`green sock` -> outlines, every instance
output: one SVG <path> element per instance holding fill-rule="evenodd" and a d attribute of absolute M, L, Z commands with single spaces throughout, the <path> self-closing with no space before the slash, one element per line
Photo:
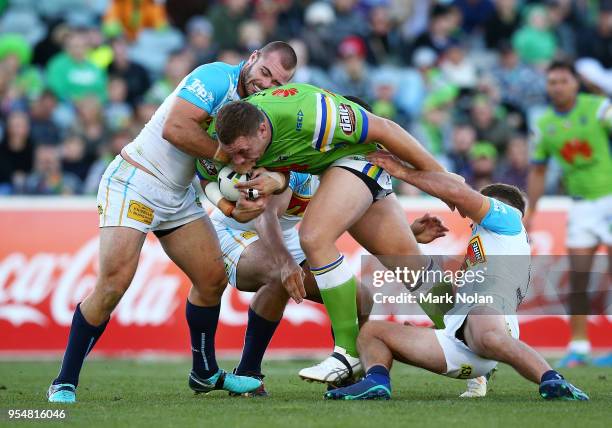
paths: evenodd
<path fill-rule="evenodd" d="M 331 321 L 335 339 L 335 345 L 344 348 L 348 354 L 354 357 L 358 357 L 356 342 L 359 331 L 357 315 L 356 295 L 357 283 L 356 277 L 352 276 L 349 280 L 334 288 L 320 289 L 321 295 Z"/>
<path fill-rule="evenodd" d="M 430 303 L 420 302 L 419 304 L 428 317 L 432 320 L 436 329 L 445 329 L 443 318 L 447 311 L 453 307 L 452 303 Z M 428 293 L 437 296 L 447 295 L 448 297 L 453 295 L 452 283 L 441 282 L 434 285 Z"/>

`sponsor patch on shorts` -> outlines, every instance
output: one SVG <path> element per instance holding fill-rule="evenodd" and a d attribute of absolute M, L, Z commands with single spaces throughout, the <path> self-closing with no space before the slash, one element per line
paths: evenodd
<path fill-rule="evenodd" d="M 258 235 L 257 234 L 257 233 L 250 231 L 245 231 L 240 234 L 240 235 L 243 239 L 247 240 L 252 238 Z"/>
<path fill-rule="evenodd" d="M 149 225 L 152 223 L 154 215 L 154 210 L 146 205 L 138 201 L 130 200 L 128 210 L 127 217 L 132 219 Z"/>
<path fill-rule="evenodd" d="M 101 204 L 98 204 L 97 206 L 98 214 L 101 215 L 103 214 L 103 208 Z"/>
<path fill-rule="evenodd" d="M 466 379 L 470 378 L 471 375 L 473 370 L 472 366 L 468 364 L 462 364 L 460 368 L 460 372 L 458 376 L 457 377 L 461 379 Z"/>

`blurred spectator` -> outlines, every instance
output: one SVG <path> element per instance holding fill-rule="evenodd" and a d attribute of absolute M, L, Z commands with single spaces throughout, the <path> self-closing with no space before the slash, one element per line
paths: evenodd
<path fill-rule="evenodd" d="M 211 2 L 199 0 L 165 0 L 165 8 L 167 17 L 170 23 L 182 31 L 186 31 L 189 32 L 188 28 L 188 24 L 191 19 L 202 17 L 207 14 Z"/>
<path fill-rule="evenodd" d="M 367 28 L 364 24 L 364 19 L 357 10 L 357 0 L 332 0 L 336 19 L 333 32 L 334 40 L 334 45 L 337 46 L 349 36 L 353 35 L 365 37 Z"/>
<path fill-rule="evenodd" d="M 334 10 L 329 4 L 319 1 L 310 5 L 305 12 L 305 27 L 301 37 L 308 49 L 308 56 L 313 66 L 320 67 L 327 70 L 333 62 L 336 55 L 334 40 L 335 23 L 336 19 Z"/>
<path fill-rule="evenodd" d="M 33 145 L 30 136 L 30 125 L 28 115 L 20 111 L 14 111 L 9 114 L 4 135 L 0 144 L 0 194 L 12 193 L 13 192 L 17 193 L 22 189 L 25 178 L 30 172 L 32 168 L 33 152 Z"/>
<path fill-rule="evenodd" d="M 469 155 L 476 141 L 476 133 L 473 127 L 466 123 L 462 123 L 455 126 L 452 136 L 452 146 L 449 153 L 447 155 L 447 161 L 449 170 L 464 177 L 468 181 L 472 178 L 472 168 Z"/>
<path fill-rule="evenodd" d="M 139 103 L 137 105 L 135 109 L 135 114 L 129 128 L 128 128 L 131 135 L 137 135 L 144 127 L 149 121 L 159 106 L 161 104 L 155 100 L 150 96 L 145 96 L 143 100 Z"/>
<path fill-rule="evenodd" d="M 106 131 L 101 103 L 94 97 L 86 97 L 76 102 L 77 116 L 77 120 L 70 129 L 70 133 L 81 137 L 85 143 L 86 155 L 95 157 L 98 153 L 99 148 L 104 144 Z"/>
<path fill-rule="evenodd" d="M 88 47 L 86 39 L 83 33 L 78 31 L 72 31 L 65 41 L 65 51 L 56 55 L 50 60 L 46 70 L 47 78 L 49 86 L 58 97 L 63 101 L 73 101 L 84 96 L 93 95 L 102 101 L 106 99 L 106 72 L 102 70 L 89 61 L 86 57 Z"/>
<path fill-rule="evenodd" d="M 33 63 L 42 67 L 46 66 L 51 58 L 62 51 L 62 46 L 64 46 L 66 38 L 69 36 L 70 30 L 64 22 L 60 21 L 53 21 L 49 26 L 46 37 L 34 46 L 33 59 Z"/>
<path fill-rule="evenodd" d="M 576 36 L 575 31 L 568 22 L 569 15 L 571 11 L 571 3 L 567 0 L 549 0 L 546 2 L 547 8 L 546 8 L 550 23 L 550 26 L 554 34 L 558 44 L 558 48 L 562 51 L 564 56 L 568 58 L 574 58 L 576 53 Z"/>
<path fill-rule="evenodd" d="M 391 18 L 389 8 L 382 6 L 378 6 L 371 9 L 369 15 L 369 26 L 368 33 L 366 37 L 368 55 L 367 59 L 369 63 L 374 65 L 391 64 L 397 64 L 399 61 L 399 56 L 402 50 L 402 40 L 399 32 Z"/>
<path fill-rule="evenodd" d="M 339 47 L 339 62 L 331 69 L 330 74 L 331 82 L 333 82 L 333 90 L 341 94 L 353 95 L 365 99 L 366 101 L 371 99 L 372 82 L 371 81 L 371 71 L 365 60 L 366 52 L 365 44 L 362 39 L 356 36 L 350 36 L 343 40 Z"/>
<path fill-rule="evenodd" d="M 521 63 L 510 43 L 504 42 L 499 46 L 499 62 L 492 68 L 491 73 L 494 80 L 501 92 L 501 101 L 525 112 L 531 107 L 545 104 L 546 95 L 546 84 L 544 75 L 531 66 Z"/>
<path fill-rule="evenodd" d="M 238 51 L 246 56 L 255 50 L 261 48 L 265 43 L 265 33 L 262 25 L 258 21 L 252 20 L 247 20 L 242 23 L 238 29 L 239 40 L 238 41 Z"/>
<path fill-rule="evenodd" d="M 596 27 L 587 29 L 581 32 L 578 53 L 579 57 L 586 57 L 596 59 L 605 68 L 612 69 L 612 0 L 602 0 L 600 6 L 600 11 Z"/>
<path fill-rule="evenodd" d="M 189 51 L 185 50 L 171 54 L 167 61 L 163 76 L 155 82 L 148 92 L 146 96 L 151 98 L 159 104 L 174 90 L 185 76 L 194 69 L 193 57 Z"/>
<path fill-rule="evenodd" d="M 117 36 L 123 34 L 130 40 L 135 40 L 140 31 L 145 28 L 162 29 L 168 25 L 163 3 L 156 0 L 110 0 L 109 6 L 103 19 L 104 25 L 104 32 L 110 36 Z"/>
<path fill-rule="evenodd" d="M 278 24 L 279 13 L 281 8 L 282 1 L 274 0 L 259 0 L 255 3 L 255 7 L 252 18 L 258 22 L 262 29 L 264 42 L 259 46 L 263 46 L 267 40 L 272 40 L 276 39 Z"/>
<path fill-rule="evenodd" d="M 217 53 L 217 44 L 213 40 L 213 28 L 211 23 L 206 19 L 202 17 L 194 17 L 187 22 L 187 48 L 194 57 L 196 66 L 215 61 Z"/>
<path fill-rule="evenodd" d="M 104 119 L 110 130 L 114 131 L 121 128 L 125 128 L 130 122 L 132 115 L 132 108 L 127 102 L 127 97 L 128 89 L 126 81 L 122 77 L 116 76 L 110 76 L 108 87 L 108 102 L 104 108 Z"/>
<path fill-rule="evenodd" d="M 128 46 L 126 40 L 122 38 L 117 38 L 112 41 L 111 45 L 113 50 L 113 62 L 109 65 L 108 72 L 113 75 L 121 77 L 125 80 L 127 87 L 127 100 L 132 106 L 135 105 L 139 98 L 143 96 L 149 88 L 151 84 L 148 72 L 139 64 L 131 61 L 128 56 Z"/>
<path fill-rule="evenodd" d="M 512 41 L 513 46 L 521 60 L 528 64 L 540 65 L 545 66 L 547 62 L 553 59 L 557 48 L 557 42 L 553 33 L 550 28 L 550 21 L 545 8 L 541 6 L 537 5 L 531 7 L 526 13 L 525 23 L 514 35 Z"/>
<path fill-rule="evenodd" d="M 0 37 L 0 63 L 4 64 L 3 72 L 8 73 L 11 81 L 17 91 L 19 96 L 23 95 L 30 99 L 39 96 L 43 89 L 44 85 L 42 76 L 38 69 L 30 66 L 32 51 L 30 46 L 26 40 L 21 36 L 16 34 L 5 34 Z"/>
<path fill-rule="evenodd" d="M 458 43 L 452 43 L 444 52 L 440 64 L 440 69 L 448 82 L 463 89 L 473 89 L 476 85 L 478 76 L 476 68 L 472 61 L 467 57 L 464 48 Z"/>
<path fill-rule="evenodd" d="M 222 0 L 212 8 L 208 17 L 213 25 L 214 31 L 214 39 L 219 45 L 220 49 L 234 49 L 238 47 L 238 35 L 237 28 L 250 17 L 248 0 Z"/>
<path fill-rule="evenodd" d="M 34 170 L 27 177 L 25 181 L 24 192 L 28 194 L 39 195 L 68 195 L 80 193 L 81 182 L 78 177 L 73 174 L 62 171 L 60 148 L 56 146 L 46 145 L 40 145 L 35 148 L 34 163 Z"/>
<path fill-rule="evenodd" d="M 509 140 L 504 159 L 495 175 L 495 181 L 513 185 L 524 191 L 527 191 L 527 179 L 529 164 L 529 153 L 528 144 L 525 136 L 521 134 L 516 134 Z"/>
<path fill-rule="evenodd" d="M 294 75 L 292 81 L 300 83 L 306 83 L 323 88 L 327 88 L 331 87 L 329 78 L 325 72 L 320 68 L 309 64 L 308 51 L 304 42 L 300 39 L 292 39 L 289 43 L 296 53 L 297 59 L 297 67 Z"/>
<path fill-rule="evenodd" d="M 509 42 L 520 23 L 520 14 L 518 9 L 517 0 L 494 0 L 495 10 L 485 24 L 485 41 L 487 49 L 497 49 L 501 42 Z"/>
<path fill-rule="evenodd" d="M 488 185 L 493 183 L 493 176 L 496 168 L 497 152 L 496 148 L 491 143 L 484 141 L 480 141 L 474 145 L 470 151 L 470 162 L 472 174 L 467 181 L 474 189 L 480 189 Z"/>
<path fill-rule="evenodd" d="M 421 144 L 423 144 L 435 157 L 442 158 L 446 152 L 453 134 L 451 117 L 454 98 L 456 94 L 455 88 L 450 87 L 429 95 L 426 99 L 422 119 L 417 122 L 411 131 Z"/>
<path fill-rule="evenodd" d="M 96 194 L 102 176 L 108 165 L 132 139 L 132 134 L 126 129 L 114 132 L 110 137 L 108 145 L 104 147 L 104 150 L 100 157 L 93 163 L 89 169 L 83 188 L 83 194 Z"/>
<path fill-rule="evenodd" d="M 451 8 L 438 4 L 432 8 L 428 29 L 425 31 L 414 41 L 414 48 L 424 47 L 428 47 L 434 50 L 438 55 L 449 47 L 453 41 L 452 34 L 455 29 Z"/>
<path fill-rule="evenodd" d="M 456 0 L 452 3 L 457 6 L 461 12 L 463 18 L 462 21 L 462 27 L 466 33 L 471 33 L 475 31 L 481 30 L 494 13 L 495 9 L 491 0 Z"/>
<path fill-rule="evenodd" d="M 66 137 L 62 143 L 61 148 L 62 170 L 76 176 L 82 181 L 86 178 L 88 171 L 93 160 L 92 156 L 88 156 L 86 152 L 86 146 L 84 141 L 80 135 L 73 134 Z"/>
<path fill-rule="evenodd" d="M 33 100 L 30 104 L 31 132 L 30 135 L 35 145 L 42 144 L 55 145 L 60 143 L 60 130 L 54 119 L 54 113 L 57 106 L 57 97 L 49 90 L 45 90 L 38 99 Z"/>
<path fill-rule="evenodd" d="M 505 121 L 496 116 L 496 111 L 497 107 L 490 99 L 483 97 L 476 97 L 473 101 L 470 114 L 473 125 L 477 135 L 477 140 L 485 140 L 494 146 L 499 153 L 504 153 L 508 142 L 514 131 Z"/>

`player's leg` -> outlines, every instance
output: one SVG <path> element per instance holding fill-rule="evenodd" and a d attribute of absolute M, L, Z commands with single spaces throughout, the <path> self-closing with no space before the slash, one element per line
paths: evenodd
<path fill-rule="evenodd" d="M 357 281 L 335 244 L 336 240 L 364 214 L 372 202 L 372 195 L 364 182 L 350 172 L 340 168 L 330 168 L 322 177 L 320 186 L 307 208 L 300 230 L 300 243 L 307 257 L 331 321 L 335 336 L 336 345 L 344 349 L 349 356 L 357 357 L 356 340 L 358 333 L 356 298 Z"/>
<path fill-rule="evenodd" d="M 104 331 L 112 312 L 131 283 L 137 267 L 141 249 L 146 235 L 141 231 L 125 227 L 106 227 L 100 229 L 99 260 L 99 273 L 94 290 L 76 307 L 72 322 L 68 342 L 59 373 L 49 389 L 48 395 L 49 401 L 58 402 L 75 402 L 75 390 L 78 384 L 79 375 L 85 358 Z"/>
<path fill-rule="evenodd" d="M 190 331 L 193 366 L 189 380 L 190 387 L 197 392 L 207 392 L 214 389 L 225 389 L 233 392 L 244 393 L 258 388 L 262 382 L 252 378 L 233 375 L 220 370 L 216 362 L 214 341 L 219 317 L 221 297 L 227 283 L 223 260 L 216 233 L 208 217 L 200 217 L 160 237 L 160 241 L 165 251 L 172 261 L 188 276 L 192 283 L 186 304 L 186 316 Z"/>
<path fill-rule="evenodd" d="M 593 360 L 593 364 L 600 367 L 612 367 L 612 352 L 607 354 Z M 608 258 L 607 262 L 608 272 L 608 284 L 612 284 L 612 245 L 607 245 L 607 252 Z M 609 228 L 612 230 L 612 224 Z M 612 231 L 609 233 L 612 235 Z M 610 291 L 610 289 L 607 290 Z"/>
<path fill-rule="evenodd" d="M 444 353 L 433 329 L 408 325 L 403 325 L 386 321 L 370 321 L 363 326 L 360 332 L 358 340 L 358 347 L 363 364 L 366 371 L 366 377 L 361 381 L 349 386 L 332 390 L 326 393 L 325 398 L 349 400 L 358 399 L 390 399 L 391 389 L 389 371 L 394 359 L 404 363 L 425 369 L 439 374 L 446 373 L 446 361 Z"/>
<path fill-rule="evenodd" d="M 572 367 L 587 364 L 591 348 L 588 336 L 588 330 L 587 315 L 590 310 L 590 304 L 587 290 L 590 278 L 590 275 L 597 246 L 592 247 L 576 248 L 568 248 L 570 265 L 570 288 L 569 303 L 571 338 L 566 356 L 559 363 L 559 367 Z"/>
<path fill-rule="evenodd" d="M 568 382 L 545 361 L 535 350 L 508 333 L 508 327 L 506 317 L 494 309 L 486 307 L 478 307 L 470 311 L 465 323 L 463 331 L 466 343 L 471 350 L 481 357 L 492 360 L 506 363 L 510 365 L 525 378 L 540 385 L 540 394 L 546 399 L 561 398 L 579 400 L 588 400 L 588 396 L 583 392 Z"/>

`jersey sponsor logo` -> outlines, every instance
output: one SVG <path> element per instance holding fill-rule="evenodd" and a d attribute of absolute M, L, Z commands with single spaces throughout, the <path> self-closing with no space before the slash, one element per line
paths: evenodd
<path fill-rule="evenodd" d="M 297 88 L 288 88 L 286 89 L 281 88 L 274 90 L 272 93 L 273 96 L 286 97 L 293 96 L 297 94 L 299 92 Z"/>
<path fill-rule="evenodd" d="M 356 123 L 355 114 L 351 106 L 347 104 L 340 104 L 338 109 L 340 117 L 340 122 L 339 124 L 341 129 L 345 135 L 349 136 L 353 134 L 356 127 Z"/>
<path fill-rule="evenodd" d="M 295 131 L 299 132 L 302 130 L 304 114 L 303 114 L 302 110 L 299 110 L 296 116 L 296 124 Z"/>
<path fill-rule="evenodd" d="M 592 149 L 588 142 L 588 141 L 574 139 L 572 140 L 566 141 L 560 151 L 561 155 L 568 164 L 574 164 L 576 160 L 579 156 L 589 161 L 592 157 Z"/>
<path fill-rule="evenodd" d="M 312 197 L 306 197 L 298 195 L 294 193 L 291 198 L 287 209 L 285 214 L 295 216 L 304 217 L 303 216 L 310 201 Z"/>
<path fill-rule="evenodd" d="M 473 370 L 472 366 L 468 364 L 462 364 L 460 368 L 460 371 L 458 376 L 456 377 L 462 379 L 466 379 L 470 378 L 471 375 Z"/>
<path fill-rule="evenodd" d="M 154 215 L 154 210 L 146 205 L 138 201 L 130 200 L 128 210 L 127 217 L 132 219 L 149 225 L 152 223 Z"/>
<path fill-rule="evenodd" d="M 486 263 L 486 257 L 481 239 L 479 235 L 476 235 L 469 241 L 466 255 L 465 266 L 468 268 L 480 263 Z"/>
<path fill-rule="evenodd" d="M 216 166 L 214 164 L 214 162 L 208 159 L 198 159 L 199 164 L 203 167 L 207 174 L 211 176 L 215 176 L 219 174 L 218 173 Z"/>
<path fill-rule="evenodd" d="M 201 80 L 197 78 L 193 78 L 193 80 L 184 88 L 188 91 L 195 95 L 199 99 L 203 102 L 206 103 L 212 104 L 214 100 L 213 94 L 207 90 L 204 84 Z"/>

